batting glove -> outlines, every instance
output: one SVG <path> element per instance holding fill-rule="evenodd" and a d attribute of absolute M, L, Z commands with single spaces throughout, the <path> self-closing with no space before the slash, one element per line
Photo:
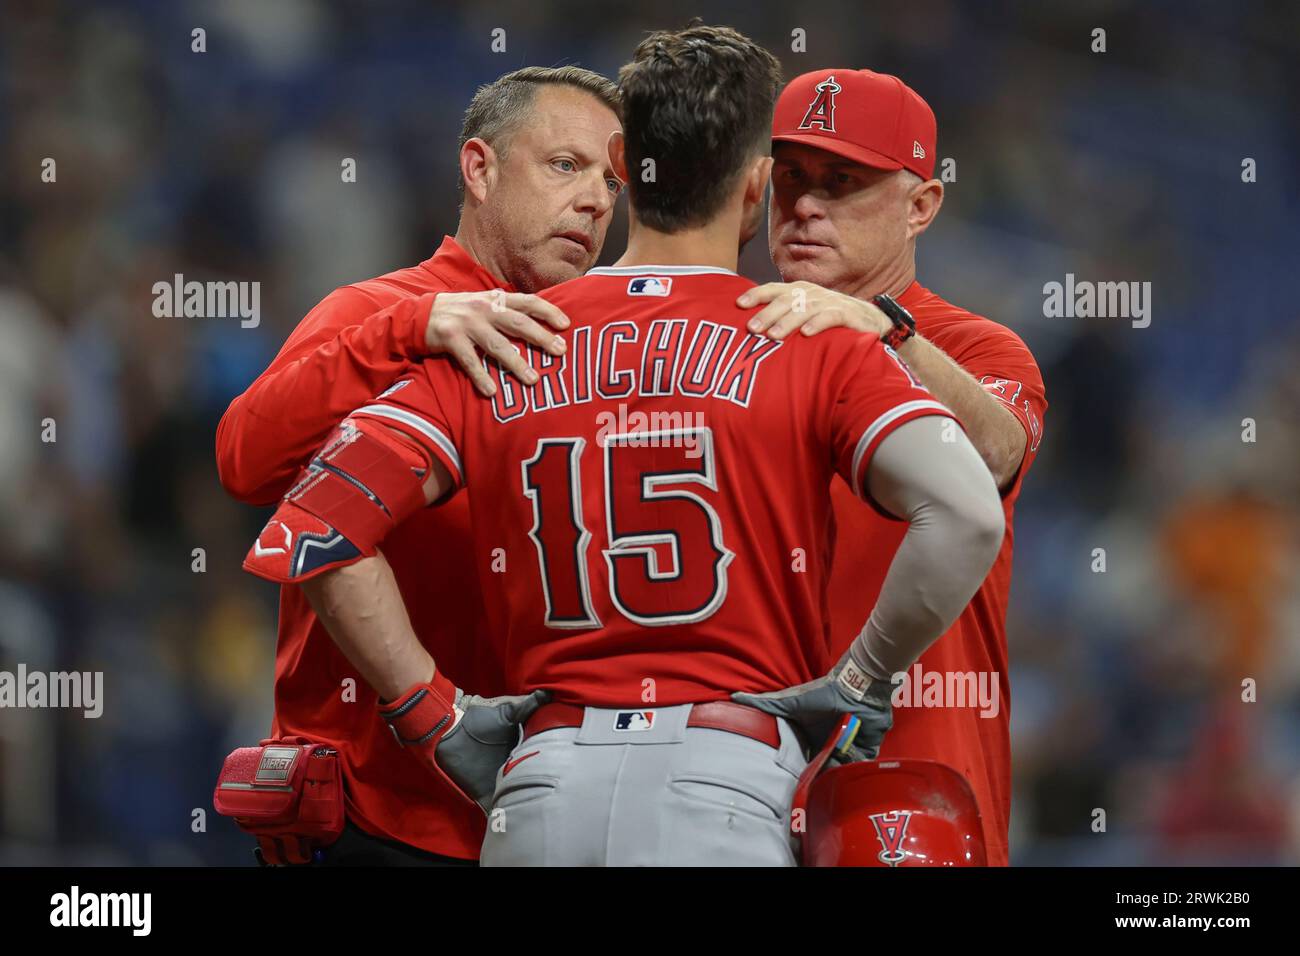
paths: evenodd
<path fill-rule="evenodd" d="M 872 678 L 855 660 L 850 649 L 827 675 L 810 682 L 782 690 L 760 694 L 734 693 L 731 700 L 789 720 L 800 729 L 811 746 L 820 747 L 834 731 L 844 715 L 849 713 L 858 719 L 859 726 L 846 751 L 847 760 L 872 760 L 877 757 L 883 737 L 893 724 L 892 699 L 894 686 L 891 682 Z"/>
<path fill-rule="evenodd" d="M 396 701 L 380 704 L 380 714 L 389 724 L 401 745 L 418 753 L 425 765 L 486 811 L 490 806 L 498 772 L 518 741 L 519 725 L 549 699 L 549 692 L 538 690 L 528 695 L 487 698 L 466 694 L 438 672 L 431 682 L 416 685 Z"/>
<path fill-rule="evenodd" d="M 457 784 L 487 812 L 490 808 L 498 773 L 519 741 L 520 725 L 551 698 L 549 692 L 538 690 L 526 695 L 488 698 L 472 695 L 457 696 L 456 707 L 464 713 L 454 727 L 439 742 L 436 752 L 438 763 Z"/>

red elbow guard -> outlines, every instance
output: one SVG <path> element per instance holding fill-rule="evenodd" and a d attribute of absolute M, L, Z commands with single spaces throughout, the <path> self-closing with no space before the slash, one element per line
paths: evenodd
<path fill-rule="evenodd" d="M 245 558 L 244 568 L 257 576 L 281 583 L 296 583 L 372 555 L 380 542 L 407 517 L 426 505 L 423 486 L 430 462 L 378 421 L 348 418 L 337 427 L 285 497 Z"/>

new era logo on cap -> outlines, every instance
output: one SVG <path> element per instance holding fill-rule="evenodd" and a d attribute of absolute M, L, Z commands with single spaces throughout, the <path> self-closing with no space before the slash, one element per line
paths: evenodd
<path fill-rule="evenodd" d="M 832 152 L 854 162 L 882 170 L 908 169 L 925 179 L 933 177 L 936 124 L 932 110 L 920 96 L 897 77 L 866 70 L 830 69 L 807 73 L 792 80 L 778 99 L 773 122 L 773 141 L 799 143 Z"/>

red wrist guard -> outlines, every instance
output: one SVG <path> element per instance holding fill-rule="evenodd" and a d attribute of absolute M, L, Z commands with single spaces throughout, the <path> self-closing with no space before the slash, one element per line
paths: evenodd
<path fill-rule="evenodd" d="M 416 755 L 422 764 L 444 782 L 462 798 L 480 809 L 478 804 L 452 781 L 437 763 L 436 750 L 439 743 L 455 725 L 457 717 L 454 706 L 458 689 L 440 672 L 436 670 L 431 682 L 415 685 L 395 701 L 379 704 L 380 715 L 387 721 L 399 744 Z"/>

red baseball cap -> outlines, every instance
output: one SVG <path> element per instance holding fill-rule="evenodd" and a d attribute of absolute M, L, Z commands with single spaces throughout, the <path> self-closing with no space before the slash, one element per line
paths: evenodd
<path fill-rule="evenodd" d="M 772 140 L 810 145 L 877 169 L 896 170 L 905 168 L 928 180 L 933 176 L 937 130 L 935 115 L 924 99 L 897 77 L 868 70 L 826 69 L 800 75 L 786 86 L 776 103 Z"/>

